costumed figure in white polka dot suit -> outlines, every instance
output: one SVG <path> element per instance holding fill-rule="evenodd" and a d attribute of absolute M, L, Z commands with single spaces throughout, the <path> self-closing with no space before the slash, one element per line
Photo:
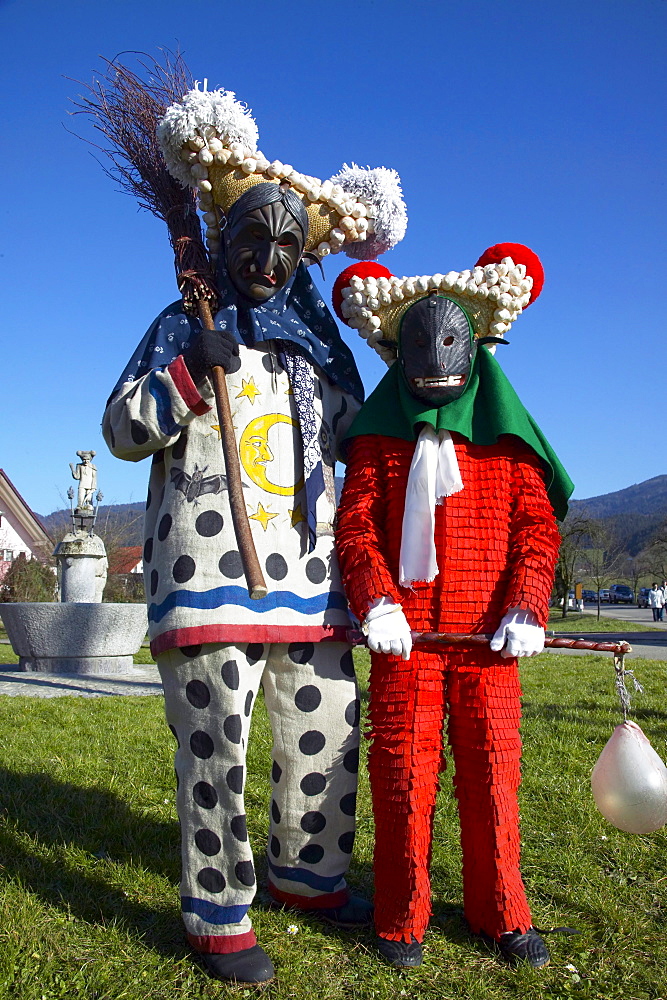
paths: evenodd
<path fill-rule="evenodd" d="M 315 260 L 326 253 L 324 236 L 353 204 L 371 215 L 377 172 L 348 168 L 346 192 L 328 182 L 338 208 L 299 191 L 294 172 L 286 183 L 278 170 L 260 172 L 262 154 L 254 152 L 256 173 L 214 166 L 196 172 L 204 205 L 221 225 L 213 236 L 220 299 L 213 331 L 206 331 L 176 303 L 164 310 L 148 331 L 111 396 L 104 415 L 104 436 L 114 456 L 135 462 L 153 456 L 145 523 L 144 566 L 151 644 L 164 684 L 167 720 L 176 739 L 177 802 L 182 834 L 182 911 L 189 939 L 215 977 L 257 983 L 273 976 L 272 964 L 257 942 L 247 913 L 255 892 L 255 874 L 244 809 L 247 744 L 253 705 L 261 683 L 273 733 L 272 795 L 268 852 L 269 892 L 279 903 L 319 913 L 343 927 L 370 921 L 371 904 L 349 896 L 345 876 L 353 846 L 358 753 L 359 704 L 347 631 L 351 626 L 334 551 L 334 466 L 336 451 L 361 403 L 362 389 L 352 356 L 300 259 L 306 249 Z M 259 560 L 267 575 L 268 596 L 250 601 L 233 528 L 210 369 L 217 364 L 225 369 L 246 505 Z M 161 138 L 170 171 L 170 141 L 187 152 L 172 171 L 183 170 L 188 151 L 212 128 L 196 128 L 197 93 L 209 122 L 211 97 L 230 98 L 194 91 L 184 99 L 190 109 L 185 124 L 171 108 Z M 343 240 L 359 254 L 373 256 L 395 242 L 382 235 L 381 217 L 374 226 L 345 231 Z M 207 148 L 218 153 L 234 130 L 219 124 Z M 393 212 L 404 212 L 396 175 L 384 170 L 393 188 Z"/>

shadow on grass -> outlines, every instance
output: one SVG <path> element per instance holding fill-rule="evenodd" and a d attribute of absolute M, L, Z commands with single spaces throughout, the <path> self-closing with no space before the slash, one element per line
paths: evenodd
<path fill-rule="evenodd" d="M 166 956 L 181 957 L 188 953 L 177 906 L 180 854 L 178 823 L 161 821 L 132 812 L 122 800 L 110 792 L 58 782 L 45 774 L 28 775 L 0 769 L 0 799 L 4 821 L 0 829 L 0 854 L 5 875 L 20 880 L 23 887 L 45 902 L 90 923 L 101 925 L 115 923 L 141 938 L 147 946 Z M 174 905 L 137 902 L 127 896 L 113 862 L 124 864 L 162 876 L 174 884 Z M 68 854 L 73 850 L 87 852 L 90 856 L 81 860 Z M 25 834 L 33 842 L 27 847 Z"/>

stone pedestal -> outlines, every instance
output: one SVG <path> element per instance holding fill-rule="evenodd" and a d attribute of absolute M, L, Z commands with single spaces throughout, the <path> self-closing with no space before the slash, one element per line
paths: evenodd
<path fill-rule="evenodd" d="M 106 576 L 107 563 L 105 546 L 101 538 L 95 535 L 77 531 L 66 534 L 53 552 L 59 566 L 60 598 L 61 602 L 77 602 L 82 603 L 101 602 Z"/>
<path fill-rule="evenodd" d="M 29 671 L 87 674 L 133 673 L 133 655 L 139 649 L 147 630 L 147 612 L 144 604 L 71 603 L 9 603 L 0 605 L 0 614 L 14 651 L 20 657 L 19 670 Z"/>

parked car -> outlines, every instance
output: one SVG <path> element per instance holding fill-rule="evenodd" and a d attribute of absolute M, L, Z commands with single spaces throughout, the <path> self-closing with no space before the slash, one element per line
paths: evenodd
<path fill-rule="evenodd" d="M 601 603 L 609 603 L 610 598 L 610 594 L 609 589 L 599 589 L 599 598 Z"/>
<path fill-rule="evenodd" d="M 649 588 L 644 587 L 639 590 L 637 601 L 638 608 L 648 608 L 649 606 L 648 596 L 649 592 Z"/>
<path fill-rule="evenodd" d="M 597 603 L 597 596 L 595 592 L 591 590 L 585 589 L 582 592 L 583 601 L 586 603 Z"/>
<path fill-rule="evenodd" d="M 609 591 L 609 602 L 615 604 L 621 603 L 628 604 L 632 604 L 634 601 L 634 592 L 629 586 L 621 584 L 615 584 L 610 586 Z"/>

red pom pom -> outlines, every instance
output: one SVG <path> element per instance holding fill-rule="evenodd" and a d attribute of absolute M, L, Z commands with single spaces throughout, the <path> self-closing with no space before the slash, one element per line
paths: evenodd
<path fill-rule="evenodd" d="M 476 262 L 475 266 L 484 266 L 491 263 L 500 263 L 504 257 L 511 257 L 515 264 L 522 264 L 526 266 L 527 275 L 533 279 L 533 284 L 529 306 L 538 297 L 542 289 L 544 281 L 544 270 L 539 258 L 534 252 L 524 245 L 515 243 L 500 243 L 487 249 Z"/>
<path fill-rule="evenodd" d="M 332 301 L 335 313 L 343 322 L 347 322 L 341 313 L 340 309 L 342 301 L 342 289 L 347 286 L 353 276 L 357 276 L 363 279 L 370 276 L 391 278 L 393 275 L 387 268 L 374 261 L 360 261 L 354 263 L 348 267 L 339 275 L 334 284 L 332 292 Z"/>

